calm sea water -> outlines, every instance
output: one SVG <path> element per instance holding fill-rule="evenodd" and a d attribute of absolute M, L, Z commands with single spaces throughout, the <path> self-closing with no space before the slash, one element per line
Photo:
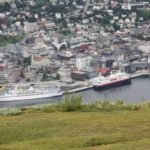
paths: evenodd
<path fill-rule="evenodd" d="M 132 84 L 114 88 L 101 91 L 95 91 L 92 89 L 76 93 L 82 95 L 85 103 L 90 103 L 95 102 L 101 100 L 109 100 L 113 101 L 118 100 L 124 100 L 124 102 L 128 103 L 132 103 L 144 101 L 150 101 L 150 78 L 137 78 L 132 80 Z M 52 103 L 56 103 L 62 100 L 62 97 L 56 97 L 54 98 L 41 99 L 33 100 L 20 101 L 6 102 L 0 102 L 0 108 L 11 107 L 20 107 L 36 105 L 41 104 Z"/>

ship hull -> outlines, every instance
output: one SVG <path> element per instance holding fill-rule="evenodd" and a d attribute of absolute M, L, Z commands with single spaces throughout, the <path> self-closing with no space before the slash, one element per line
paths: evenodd
<path fill-rule="evenodd" d="M 93 89 L 96 90 L 101 90 L 108 89 L 121 86 L 129 84 L 131 84 L 131 79 L 127 78 L 128 79 L 119 80 L 114 82 L 110 82 L 105 84 L 95 85 L 93 85 Z"/>
<path fill-rule="evenodd" d="M 4 101 L 2 102 L 6 101 L 4 102 L 9 101 L 16 101 L 31 100 L 42 99 L 43 98 L 44 99 L 45 98 L 58 97 L 63 95 L 63 92 L 59 92 L 59 93 L 43 94 L 39 95 L 34 95 L 20 96 L 1 96 L 0 98 L 0 102 Z"/>

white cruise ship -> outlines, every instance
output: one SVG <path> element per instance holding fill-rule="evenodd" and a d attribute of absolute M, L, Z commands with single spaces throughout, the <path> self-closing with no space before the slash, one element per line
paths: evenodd
<path fill-rule="evenodd" d="M 100 76 L 96 78 L 90 80 L 90 81 L 93 85 L 93 88 L 96 90 L 98 90 L 110 88 L 123 85 L 128 84 L 132 83 L 131 82 L 130 76 L 127 74 L 123 72 L 119 72 L 115 73 L 110 75 L 111 76 L 106 77 Z"/>
<path fill-rule="evenodd" d="M 59 87 L 48 85 L 44 86 L 39 84 L 33 84 L 31 85 L 25 85 L 19 86 L 21 85 L 10 86 L 6 86 L 1 88 L 0 95 L 0 101 L 11 101 L 28 100 L 38 99 L 47 98 L 61 96 L 63 95 L 63 93 L 60 89 Z"/>

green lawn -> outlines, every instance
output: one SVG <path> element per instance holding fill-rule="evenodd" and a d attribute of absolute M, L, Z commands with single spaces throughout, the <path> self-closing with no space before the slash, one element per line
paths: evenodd
<path fill-rule="evenodd" d="M 17 43 L 23 40 L 24 36 L 25 35 L 19 35 L 11 37 L 4 36 L 0 36 L 0 46 L 6 46 L 8 44 L 12 44 Z"/>
<path fill-rule="evenodd" d="M 22 114 L 17 116 L 0 116 L 0 150 L 150 150 L 150 108 L 133 111 L 129 110 L 115 111 L 109 112 L 105 111 L 97 112 L 82 112 L 78 111 L 74 112 L 53 112 L 49 113 L 37 111 L 38 112 L 30 111 L 26 111 Z"/>

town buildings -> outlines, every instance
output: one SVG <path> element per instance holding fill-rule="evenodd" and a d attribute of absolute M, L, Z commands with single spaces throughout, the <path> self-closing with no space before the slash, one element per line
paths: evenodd
<path fill-rule="evenodd" d="M 59 80 L 63 82 L 71 82 L 77 80 L 87 80 L 100 74 L 106 75 L 110 73 L 111 70 L 123 70 L 129 73 L 133 73 L 138 70 L 149 69 L 150 57 L 150 41 L 150 4 L 146 1 L 125 1 L 108 0 L 98 1 L 94 0 L 90 1 L 80 0 L 67 0 L 63 1 L 51 0 L 46 3 L 40 3 L 33 1 L 5 0 L 1 0 L 0 3 L 0 83 L 29 82 L 33 82 L 46 80 Z M 67 60 L 59 56 L 66 53 L 71 55 Z"/>

